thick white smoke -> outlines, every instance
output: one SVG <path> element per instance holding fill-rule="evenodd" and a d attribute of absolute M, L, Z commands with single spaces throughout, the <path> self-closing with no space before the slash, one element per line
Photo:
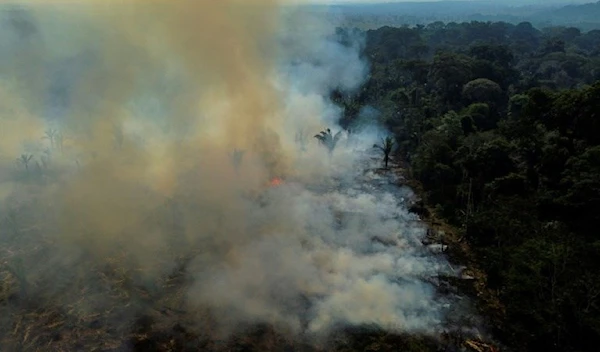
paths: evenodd
<path fill-rule="evenodd" d="M 201 263 L 195 267 L 194 273 L 201 273 L 191 297 L 204 303 L 208 301 L 213 306 L 223 307 L 227 313 L 236 312 L 249 321 L 283 322 L 298 332 L 322 333 L 333 327 L 344 325 L 374 325 L 401 332 L 433 332 L 442 321 L 441 302 L 436 301 L 433 287 L 423 281 L 438 274 L 439 268 L 436 260 L 423 250 L 420 240 L 424 237 L 424 229 L 409 224 L 416 219 L 405 210 L 393 194 L 394 190 L 382 190 L 372 179 L 375 175 L 362 176 L 355 174 L 351 182 L 372 188 L 362 189 L 352 185 L 335 183 L 330 190 L 308 190 L 305 185 L 290 183 L 269 191 L 267 204 L 253 211 L 252 217 L 262 226 L 267 223 L 276 227 L 237 249 L 235 255 L 240 261 L 231 266 L 204 267 Z M 359 168 L 375 166 L 361 163 Z"/>
<path fill-rule="evenodd" d="M 380 135 L 366 132 L 348 141 L 344 133 L 331 154 L 313 136 L 325 128 L 341 131 L 336 122 L 342 111 L 327 99 L 332 90 L 356 91 L 366 78 L 369 64 L 361 59 L 362 38 L 350 35 L 341 42 L 335 26 L 310 17 L 296 8 L 265 0 L 250 5 L 234 0 L 216 2 L 180 0 L 169 6 L 132 1 L 121 4 L 118 12 L 91 1 L 77 8 L 2 7 L 0 86 L 2 115 L 0 203 L 3 220 L 0 232 L 3 288 L 0 327 L 5 332 L 2 343 L 12 347 L 25 332 L 15 321 L 32 309 L 48 311 L 50 321 L 28 321 L 43 341 L 50 326 L 92 326 L 100 335 L 123 336 L 132 325 L 135 317 L 162 309 L 180 310 L 193 327 L 227 333 L 247 324 L 266 323 L 293 334 L 325 336 L 333 329 L 349 325 L 375 325 L 398 332 L 435 333 L 443 319 L 443 307 L 428 279 L 438 274 L 440 263 L 420 245 L 425 233 L 401 201 L 402 191 L 374 171 L 381 163 L 371 147 Z M 90 338 L 72 332 L 74 341 Z"/>

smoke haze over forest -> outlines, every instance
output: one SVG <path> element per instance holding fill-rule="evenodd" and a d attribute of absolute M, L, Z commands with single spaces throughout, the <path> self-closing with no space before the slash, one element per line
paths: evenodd
<path fill-rule="evenodd" d="M 20 346 L 9 334 L 30 305 L 52 307 L 70 323 L 99 326 L 116 338 L 127 334 L 136 318 L 156 308 L 188 311 L 192 328 L 211 327 L 216 335 L 229 335 L 245 324 L 266 323 L 293 335 L 325 336 L 339 325 L 372 325 L 400 332 L 436 333 L 442 326 L 449 300 L 439 297 L 428 281 L 445 269 L 442 261 L 420 247 L 425 231 L 405 209 L 396 189 L 391 193 L 354 185 L 371 159 L 364 153 L 386 133 L 375 123 L 355 127 L 356 135 L 343 137 L 331 155 L 312 136 L 329 126 L 337 132 L 341 110 L 328 99 L 333 89 L 352 94 L 367 79 L 368 65 L 360 56 L 365 40 L 360 34 L 341 37 L 334 25 L 273 0 L 181 1 L 162 2 L 132 1 L 121 2 L 101 1 L 79 1 L 77 5 L 42 6 L 31 2 L 2 8 L 0 44 L 1 133 L 0 146 L 0 206 L 5 225 L 1 234 L 3 276 L 13 284 L 3 293 L 11 304 L 3 305 L 0 322 L 6 348 Z M 371 238 L 389 237 L 396 247 L 378 247 Z M 185 281 L 174 287 L 174 272 Z M 268 186 L 272 179 L 284 180 L 275 187 Z"/>

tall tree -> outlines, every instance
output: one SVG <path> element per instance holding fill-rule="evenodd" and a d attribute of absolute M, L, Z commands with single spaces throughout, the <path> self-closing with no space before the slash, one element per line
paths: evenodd
<path fill-rule="evenodd" d="M 58 131 L 55 129 L 51 128 L 51 129 L 46 130 L 43 139 L 47 139 L 50 141 L 51 147 L 55 147 L 56 138 L 58 134 Z"/>
<path fill-rule="evenodd" d="M 382 151 L 383 155 L 383 159 L 385 166 L 386 170 L 388 168 L 389 158 L 390 160 L 390 155 L 393 150 L 395 143 L 393 138 L 389 136 L 383 139 L 381 144 L 374 144 L 373 148 L 376 148 Z"/>

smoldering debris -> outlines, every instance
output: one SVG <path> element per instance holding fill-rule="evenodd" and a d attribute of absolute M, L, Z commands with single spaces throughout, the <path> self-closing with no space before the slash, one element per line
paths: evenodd
<path fill-rule="evenodd" d="M 438 273 L 444 259 L 431 254 L 420 242 L 426 233 L 400 199 L 406 195 L 382 176 L 362 171 L 375 167 L 368 149 L 379 136 L 368 129 L 354 137 L 354 143 L 339 143 L 329 153 L 313 139 L 298 140 L 298 131 L 319 131 L 334 125 L 340 111 L 327 99 L 330 89 L 352 90 L 360 86 L 368 65 L 360 58 L 360 37 L 345 36 L 343 45 L 331 40 L 335 29 L 275 0 L 170 1 L 168 7 L 162 2 L 120 1 L 89 1 L 49 7 L 35 2 L 20 3 L 19 26 L 0 34 L 2 48 L 15 49 L 0 65 L 0 132 L 0 275 L 3 284 L 0 293 L 0 343 L 8 349 L 32 349 L 41 345 L 67 349 L 128 348 L 131 340 L 144 340 L 139 327 L 142 317 L 152 317 L 148 330 L 166 326 L 214 341 L 231 337 L 248 326 L 269 326 L 292 338 L 325 338 L 339 326 L 374 326 L 400 333 L 436 334 L 443 326 L 448 298 L 440 297 L 428 279 Z M 23 27 L 36 39 L 22 40 Z M 374 244 L 373 238 L 384 239 L 388 245 Z M 33 52 L 36 60 L 22 59 Z"/>

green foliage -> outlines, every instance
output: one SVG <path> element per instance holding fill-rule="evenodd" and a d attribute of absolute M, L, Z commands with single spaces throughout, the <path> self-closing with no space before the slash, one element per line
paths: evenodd
<path fill-rule="evenodd" d="M 496 123 L 496 119 L 492 118 L 489 105 L 485 103 L 473 103 L 461 112 L 462 118 L 468 118 L 470 130 L 486 131 L 495 127 Z M 464 125 L 467 122 L 463 122 Z"/>
<path fill-rule="evenodd" d="M 462 91 L 463 85 L 470 81 L 473 75 L 472 70 L 473 60 L 467 56 L 459 54 L 444 52 L 435 56 L 431 65 L 429 77 L 442 101 L 447 104 L 454 101 L 458 101 Z"/>
<path fill-rule="evenodd" d="M 509 101 L 508 118 L 518 119 L 521 115 L 524 108 L 527 104 L 529 100 L 528 96 L 524 94 L 517 94 L 510 97 Z"/>
<path fill-rule="evenodd" d="M 433 23 L 424 27 L 395 29 L 388 27 L 367 33 L 366 56 L 372 59 L 371 76 L 362 91 L 343 101 L 373 106 L 381 112 L 381 120 L 394 133 L 400 155 L 411 167 L 411 175 L 422 183 L 426 202 L 450 223 L 460 227 L 488 277 L 488 287 L 497 291 L 506 310 L 499 337 L 516 350 L 577 351 L 596 351 L 600 340 L 600 239 L 596 230 L 600 215 L 600 63 L 597 57 L 600 31 L 582 33 L 570 27 L 556 27 L 539 31 L 526 21 L 517 25 L 475 22 L 467 23 Z M 331 141 L 331 133 L 322 133 L 320 139 Z M 421 53 L 410 50 L 422 45 Z"/>
<path fill-rule="evenodd" d="M 496 83 L 486 78 L 479 78 L 468 82 L 464 86 L 462 92 L 463 99 L 468 103 L 484 103 L 495 106 L 501 103 L 501 101 L 503 94 L 501 87 Z"/>

